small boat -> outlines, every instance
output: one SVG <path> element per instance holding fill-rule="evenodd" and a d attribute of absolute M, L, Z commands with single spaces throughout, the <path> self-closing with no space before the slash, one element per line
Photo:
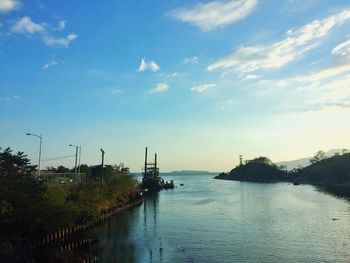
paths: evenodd
<path fill-rule="evenodd" d="M 296 181 L 295 182 L 294 180 L 293 185 L 300 185 L 300 182 Z"/>

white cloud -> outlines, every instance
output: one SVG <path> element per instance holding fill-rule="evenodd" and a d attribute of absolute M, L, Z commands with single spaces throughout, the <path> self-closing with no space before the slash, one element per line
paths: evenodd
<path fill-rule="evenodd" d="M 20 6 L 21 5 L 20 1 L 14 0 L 0 0 L 0 13 L 4 13 L 13 11 L 18 9 Z"/>
<path fill-rule="evenodd" d="M 113 89 L 111 93 L 114 95 L 117 94 L 124 92 L 123 91 L 122 89 L 114 89 L 114 91 Z"/>
<path fill-rule="evenodd" d="M 349 107 L 350 103 L 350 76 L 348 75 L 338 76 L 335 80 L 325 83 L 318 83 L 315 85 L 311 85 L 311 89 L 313 90 L 316 95 L 311 97 L 310 99 L 306 101 L 306 105 L 305 110 L 318 110 L 329 107 L 334 106 L 342 108 Z"/>
<path fill-rule="evenodd" d="M 170 73 L 166 76 L 173 78 L 177 78 L 183 75 L 184 74 L 181 74 L 177 72 L 172 72 L 174 73 Z"/>
<path fill-rule="evenodd" d="M 168 91 L 169 89 L 169 85 L 166 83 L 159 83 L 156 85 L 157 86 L 153 88 L 148 91 L 149 94 L 155 93 L 159 93 Z"/>
<path fill-rule="evenodd" d="M 258 76 L 254 74 L 249 74 L 245 76 L 244 79 L 247 80 L 251 80 L 258 79 Z"/>
<path fill-rule="evenodd" d="M 16 22 L 11 28 L 13 32 L 21 34 L 33 34 L 40 33 L 45 31 L 45 26 L 42 24 L 36 23 L 32 21 L 30 17 L 25 16 L 17 21 Z"/>
<path fill-rule="evenodd" d="M 59 21 L 57 28 L 54 30 L 60 31 L 64 30 L 66 26 L 66 21 L 64 20 L 60 20 L 62 21 Z"/>
<path fill-rule="evenodd" d="M 350 39 L 336 46 L 332 51 L 333 55 L 334 54 L 345 56 L 349 56 L 350 54 Z"/>
<path fill-rule="evenodd" d="M 158 65 L 152 60 L 148 61 L 145 60 L 145 58 L 142 58 L 141 62 L 138 68 L 138 72 L 142 72 L 147 70 L 151 70 L 149 71 L 155 72 L 159 70 L 160 69 Z"/>
<path fill-rule="evenodd" d="M 49 31 L 50 27 L 47 24 L 34 22 L 30 17 L 26 16 L 15 22 L 11 29 L 13 33 L 14 32 L 20 34 L 25 34 L 38 35 L 41 40 L 47 45 L 53 47 L 68 47 L 71 42 L 77 38 L 77 34 L 73 33 L 69 34 L 65 37 L 56 37 L 51 35 Z M 66 27 L 66 22 L 63 20 L 59 22 L 58 28 L 51 30 L 56 31 L 61 31 Z"/>
<path fill-rule="evenodd" d="M 198 85 L 191 88 L 191 91 L 199 92 L 203 92 L 210 88 L 214 87 L 217 85 L 215 84 L 200 84 L 202 85 Z"/>
<path fill-rule="evenodd" d="M 306 52 L 314 48 L 319 44 L 319 40 L 330 32 L 334 27 L 342 24 L 350 19 L 350 10 L 345 10 L 322 20 L 315 20 L 308 24 L 307 24 L 296 30 L 288 30 L 286 36 L 283 40 L 276 42 L 266 46 L 254 46 L 242 47 L 232 54 L 222 58 L 208 66 L 207 70 L 212 71 L 221 68 L 233 68 L 237 71 L 242 72 L 252 72 L 261 69 L 279 68 L 291 62 L 302 55 Z"/>
<path fill-rule="evenodd" d="M 21 97 L 17 95 L 13 95 L 13 96 L 4 97 L 0 97 L 0 102 L 2 101 L 9 102 L 17 100 L 21 99 L 19 98 Z"/>
<path fill-rule="evenodd" d="M 46 70 L 50 67 L 58 65 L 58 62 L 54 59 L 51 60 L 42 67 L 43 70 Z"/>
<path fill-rule="evenodd" d="M 281 88 L 286 86 L 287 84 L 288 83 L 284 80 L 281 80 L 277 81 L 275 85 L 276 85 L 276 86 Z"/>
<path fill-rule="evenodd" d="M 311 74 L 297 77 L 294 79 L 300 82 L 313 82 L 320 81 L 338 76 L 345 73 L 350 73 L 350 63 L 348 64 L 338 65 L 326 68 L 326 69 L 319 70 L 318 72 Z"/>
<path fill-rule="evenodd" d="M 186 64 L 195 64 L 199 62 L 199 58 L 197 56 L 193 56 L 193 57 L 184 58 L 183 63 Z"/>
<path fill-rule="evenodd" d="M 48 36 L 48 35 L 43 37 L 43 42 L 47 45 L 53 47 L 69 47 L 69 44 L 74 40 L 77 38 L 77 34 L 73 33 L 70 34 L 69 33 L 66 37 L 62 37 L 58 38 L 52 36 Z"/>
<path fill-rule="evenodd" d="M 182 8 L 174 10 L 170 13 L 172 17 L 183 22 L 187 22 L 199 27 L 201 30 L 206 31 L 212 30 L 219 27 L 223 27 L 233 23 L 246 17 L 253 11 L 256 6 L 258 2 L 257 0 L 236 0 L 234 1 L 214 1 L 203 4 L 202 3 L 191 7 Z"/>

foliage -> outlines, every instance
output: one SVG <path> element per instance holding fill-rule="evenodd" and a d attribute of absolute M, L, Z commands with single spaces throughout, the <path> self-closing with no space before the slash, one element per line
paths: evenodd
<path fill-rule="evenodd" d="M 30 161 L 27 157 L 23 152 L 18 152 L 14 155 L 9 147 L 4 150 L 0 147 L 0 174 L 2 177 L 12 175 L 25 176 L 29 176 L 33 175 L 36 169 L 36 165 L 30 165 Z"/>
<path fill-rule="evenodd" d="M 43 216 L 46 212 L 41 204 L 44 203 L 43 193 L 45 192 L 45 186 L 41 183 L 34 179 L 33 175 L 35 172 L 35 166 L 30 164 L 30 162 L 26 155 L 21 152 L 15 153 L 14 155 L 9 147 L 2 151 L 0 147 L 0 230 L 1 236 L 30 236 L 33 232 L 40 233 L 45 231 L 45 225 L 41 224 Z"/>
<path fill-rule="evenodd" d="M 272 166 L 274 166 L 273 162 L 268 158 L 266 157 L 259 157 L 254 159 L 250 162 L 256 163 L 260 163 L 265 164 Z"/>
<path fill-rule="evenodd" d="M 274 164 L 272 162 L 269 158 L 265 157 L 259 157 L 255 159 L 250 161 L 243 165 L 238 166 L 230 171 L 230 173 L 228 174 L 223 173 L 216 177 L 218 179 L 239 180 L 246 181 L 267 182 L 272 181 L 281 180 L 285 179 L 286 174 L 282 171 Z"/>
<path fill-rule="evenodd" d="M 34 239 L 52 231 L 58 229 L 76 224 L 84 224 L 96 221 L 103 210 L 107 210 L 116 206 L 119 200 L 123 200 L 137 191 L 137 181 L 129 174 L 129 169 L 121 165 L 108 165 L 104 167 L 104 178 L 102 186 L 100 181 L 101 171 L 101 166 L 83 166 L 84 171 L 88 172 L 88 179 L 82 183 L 76 184 L 42 183 L 34 177 L 36 166 L 30 164 L 30 160 L 21 151 L 14 155 L 11 149 L 7 148 L 2 151 L 0 147 L 0 238 L 25 238 Z M 56 171 L 59 172 L 68 171 L 64 166 L 59 166 Z"/>
<path fill-rule="evenodd" d="M 300 170 L 296 173 L 295 177 L 305 182 L 335 184 L 341 184 L 345 183 L 350 182 L 350 154 L 338 155 L 325 159 L 315 162 L 311 165 Z"/>
<path fill-rule="evenodd" d="M 326 158 L 325 152 L 321 150 L 317 152 L 314 157 L 310 159 L 310 163 L 313 164 L 318 162 Z"/>

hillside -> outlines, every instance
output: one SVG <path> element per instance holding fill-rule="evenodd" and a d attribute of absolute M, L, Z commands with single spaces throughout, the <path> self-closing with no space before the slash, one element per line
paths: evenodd
<path fill-rule="evenodd" d="M 215 179 L 232 180 L 244 181 L 261 182 L 268 182 L 284 180 L 285 178 L 285 173 L 282 171 L 266 157 L 259 157 L 243 165 L 238 166 L 230 171 L 229 173 L 222 173 L 215 177 Z"/>
<path fill-rule="evenodd" d="M 334 156 L 320 161 L 313 164 L 300 170 L 293 175 L 295 181 L 317 185 L 321 188 L 331 193 L 344 197 L 350 197 L 350 154 L 344 154 L 342 155 Z"/>
<path fill-rule="evenodd" d="M 322 160 L 302 169 L 295 174 L 294 176 L 302 181 L 313 183 L 334 184 L 339 184 L 350 183 L 350 153 L 347 154 L 335 156 Z"/>
<path fill-rule="evenodd" d="M 279 166 L 281 165 L 286 166 L 289 171 L 294 169 L 306 167 L 310 165 L 310 159 L 313 157 L 304 157 L 306 158 L 295 159 L 297 160 L 286 161 L 275 163 Z M 328 159 L 329 158 L 333 156 L 336 154 L 342 154 L 343 149 L 333 149 L 326 152 L 325 151 L 325 155 Z"/>

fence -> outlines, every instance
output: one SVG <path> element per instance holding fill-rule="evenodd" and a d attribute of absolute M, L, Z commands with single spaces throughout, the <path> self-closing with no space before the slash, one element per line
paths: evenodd
<path fill-rule="evenodd" d="M 55 173 L 45 172 L 41 172 L 39 177 L 38 180 L 46 182 L 55 182 L 64 184 L 73 183 L 80 183 L 86 179 L 86 174 L 84 173 Z"/>

